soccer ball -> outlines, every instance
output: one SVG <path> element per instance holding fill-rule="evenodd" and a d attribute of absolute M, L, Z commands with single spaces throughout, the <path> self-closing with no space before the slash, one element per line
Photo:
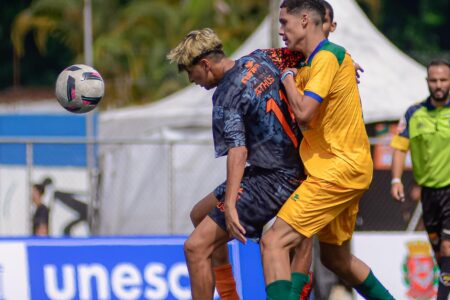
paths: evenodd
<path fill-rule="evenodd" d="M 61 72 L 57 78 L 55 92 L 58 101 L 67 111 L 74 113 L 85 113 L 94 109 L 103 97 L 104 93 L 104 82 L 98 71 L 89 66 L 81 64 L 77 64 L 68 67 Z"/>

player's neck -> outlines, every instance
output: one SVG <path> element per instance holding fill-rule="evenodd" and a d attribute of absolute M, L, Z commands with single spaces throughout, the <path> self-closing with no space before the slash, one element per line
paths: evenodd
<path fill-rule="evenodd" d="M 321 42 L 326 38 L 323 32 L 317 27 L 317 30 L 316 30 L 309 35 L 309 37 L 304 41 L 306 42 L 305 47 L 305 55 L 307 59 L 308 59 L 320 43 Z"/>
<path fill-rule="evenodd" d="M 448 105 L 450 101 L 450 97 L 446 97 L 448 98 L 444 101 L 438 101 L 433 98 L 432 96 L 431 98 L 431 102 L 433 106 L 438 107 L 443 107 Z"/>
<path fill-rule="evenodd" d="M 234 66 L 235 62 L 235 61 L 229 58 L 224 58 L 219 62 L 217 63 L 212 65 L 211 70 L 212 73 L 217 80 L 221 80 L 227 71 L 231 69 Z"/>
<path fill-rule="evenodd" d="M 222 65 L 223 73 L 225 73 L 229 70 L 235 65 L 235 61 L 229 58 L 225 58 L 224 60 L 223 58 Z"/>

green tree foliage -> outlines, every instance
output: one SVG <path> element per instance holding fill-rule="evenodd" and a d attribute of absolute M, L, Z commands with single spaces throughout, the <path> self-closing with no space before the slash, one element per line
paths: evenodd
<path fill-rule="evenodd" d="M 189 84 L 185 75 L 179 75 L 176 66 L 169 65 L 165 57 L 168 51 L 176 45 L 189 30 L 207 27 L 213 28 L 223 40 L 226 52 L 230 54 L 254 31 L 269 11 L 270 0 L 91 0 L 93 9 L 94 64 L 106 80 L 106 101 L 102 102 L 103 108 L 150 102 L 161 98 Z M 16 57 L 20 56 L 21 84 L 53 84 L 59 71 L 70 64 L 83 62 L 83 0 L 30 0 L 10 1 L 0 1 L 0 51 L 2 62 L 0 73 L 0 87 L 6 87 L 5 82 L 11 84 L 12 58 L 11 42 L 13 43 Z M 398 47 L 425 65 L 432 56 L 450 56 L 449 22 L 450 0 L 357 0 L 376 26 Z M 11 40 L 9 36 L 10 27 L 12 29 Z M 9 60 L 3 64 L 5 57 Z M 36 52 L 38 48 L 40 57 Z"/>
<path fill-rule="evenodd" d="M 448 37 L 450 30 L 450 20 L 448 16 L 450 9 L 450 1 L 446 0 L 435 0 L 431 1 L 427 0 L 398 0 L 394 1 L 390 0 L 358 0 L 359 3 L 377 27 L 397 46 L 423 64 L 427 64 L 433 57 L 443 57 L 450 58 L 450 40 Z"/>
<path fill-rule="evenodd" d="M 240 45 L 254 30 L 268 13 L 268 1 L 248 0 L 244 1 L 234 0 L 185 0 L 181 1 L 169 0 L 135 0 L 131 1 L 109 0 L 92 0 L 94 43 L 94 64 L 106 80 L 107 96 L 108 101 L 103 101 L 103 105 L 114 107 L 147 102 L 156 100 L 175 91 L 188 84 L 186 77 L 179 75 L 176 66 L 170 66 L 165 58 L 168 51 L 178 43 L 185 34 L 191 30 L 206 27 L 210 27 L 216 30 L 223 40 L 226 52 L 230 53 Z M 34 0 L 31 5 L 17 16 L 13 26 L 12 37 L 16 53 L 21 56 L 26 55 L 25 46 L 25 38 L 30 32 L 34 32 L 34 40 L 41 53 L 45 53 L 48 42 L 51 38 L 58 40 L 74 53 L 74 61 L 68 61 L 67 65 L 83 62 L 83 35 L 82 0 L 55 1 L 51 0 Z"/>

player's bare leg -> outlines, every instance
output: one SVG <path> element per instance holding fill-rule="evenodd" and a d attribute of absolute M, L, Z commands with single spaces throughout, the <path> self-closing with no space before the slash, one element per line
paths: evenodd
<path fill-rule="evenodd" d="M 276 280 L 286 280 L 290 281 L 291 275 L 290 262 L 290 258 L 289 254 L 291 249 L 298 245 L 304 238 L 282 219 L 277 218 L 274 224 L 263 236 L 260 243 L 266 286 Z"/>
<path fill-rule="evenodd" d="M 371 269 L 363 262 L 350 253 L 350 241 L 345 241 L 341 246 L 320 242 L 320 255 L 322 264 L 332 271 L 350 286 L 354 286 L 362 283 L 367 277 Z"/>
<path fill-rule="evenodd" d="M 381 284 L 366 264 L 350 253 L 350 241 L 346 241 L 341 245 L 333 245 L 320 242 L 321 258 L 322 264 L 331 270 L 349 285 L 356 289 L 365 299 L 371 299 L 390 300 L 394 299 L 387 289 Z"/>
<path fill-rule="evenodd" d="M 194 230 L 185 243 L 184 248 L 186 260 L 188 267 L 190 278 L 192 295 L 193 299 L 212 299 L 214 291 L 214 283 L 211 265 L 212 254 L 214 250 L 226 244 L 229 239 L 228 234 L 222 229 L 208 216 L 207 216 Z"/>
<path fill-rule="evenodd" d="M 291 270 L 294 272 L 298 272 L 302 273 L 307 274 L 309 273 L 312 261 L 312 248 L 313 244 L 312 239 L 305 238 L 295 249 L 293 259 L 292 257 Z"/>
<path fill-rule="evenodd" d="M 213 251 L 212 258 L 212 268 L 214 272 L 214 282 L 221 299 L 226 300 L 235 300 L 239 298 L 236 287 L 236 283 L 233 274 L 232 267 L 229 260 L 228 246 L 225 244 Z M 210 193 L 196 204 L 191 211 L 190 217 L 194 227 L 197 227 L 198 225 L 218 203 L 218 201 L 214 194 L 215 193 Z"/>
<path fill-rule="evenodd" d="M 448 299 L 450 292 L 450 252 L 450 241 L 446 239 L 441 239 L 440 244 L 439 251 L 436 256 L 440 271 L 439 285 L 438 287 L 437 300 Z"/>
<path fill-rule="evenodd" d="M 305 299 L 309 299 L 309 296 L 312 290 L 312 274 L 310 271 L 312 262 L 313 242 L 313 238 L 306 238 L 292 251 L 291 249 L 291 279 L 292 283 L 291 288 L 291 297 L 299 295 L 295 298 L 301 300 Z"/>
<path fill-rule="evenodd" d="M 217 205 L 218 201 L 214 194 L 215 193 L 210 193 L 197 203 L 193 208 L 190 214 L 190 217 L 194 227 L 197 227 L 200 223 L 216 205 Z M 218 248 L 213 252 L 212 257 L 212 266 L 215 267 L 221 266 L 229 264 L 229 259 L 228 248 L 227 244 L 225 244 Z"/>

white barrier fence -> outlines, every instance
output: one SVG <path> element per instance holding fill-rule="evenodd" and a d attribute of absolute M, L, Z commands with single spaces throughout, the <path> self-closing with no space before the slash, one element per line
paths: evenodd
<path fill-rule="evenodd" d="M 146 237 L 50 239 L 0 239 L 0 300 L 89 299 L 190 299 L 190 288 L 187 269 L 183 255 L 184 236 L 172 237 Z M 389 290 L 397 300 L 430 299 L 436 296 L 437 279 L 437 269 L 433 262 L 426 236 L 423 232 L 415 233 L 393 232 L 389 233 L 355 233 L 352 243 L 354 253 L 371 267 L 374 273 Z M 243 300 L 265 299 L 264 283 L 258 244 L 250 242 L 245 246 L 235 241 L 230 244 L 230 253 L 239 292 Z"/>

